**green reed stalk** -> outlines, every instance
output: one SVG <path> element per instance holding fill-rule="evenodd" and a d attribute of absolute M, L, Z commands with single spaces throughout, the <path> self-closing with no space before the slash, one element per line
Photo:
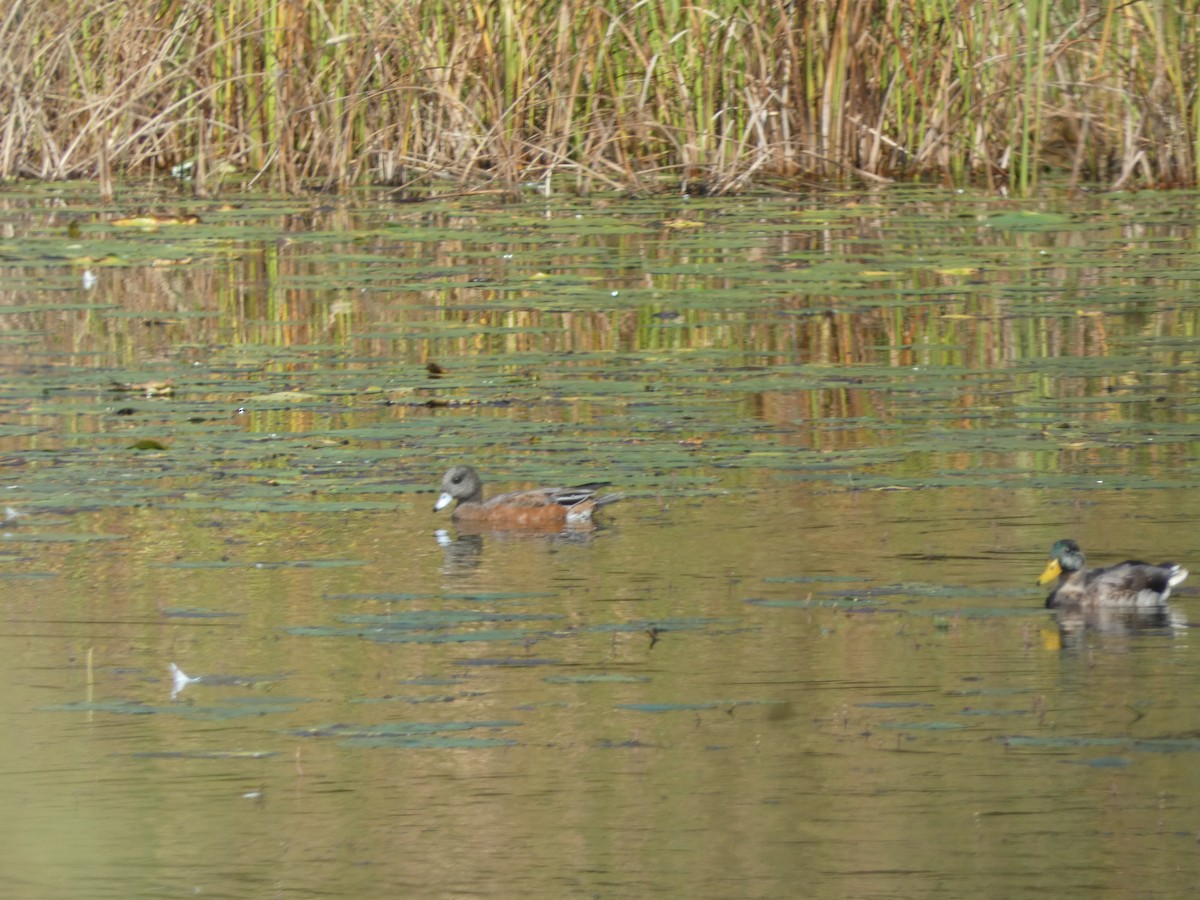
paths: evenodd
<path fill-rule="evenodd" d="M 1020 150 L 1016 162 L 1016 186 L 1019 194 L 1027 194 L 1036 180 L 1036 152 L 1040 144 L 1039 114 L 1042 108 L 1042 94 L 1044 87 L 1044 67 L 1042 62 L 1045 49 L 1048 24 L 1048 0 L 1036 0 L 1032 3 L 1024 4 L 1023 21 L 1025 35 L 1023 76 L 1024 92 L 1024 101 L 1021 106 Z"/>

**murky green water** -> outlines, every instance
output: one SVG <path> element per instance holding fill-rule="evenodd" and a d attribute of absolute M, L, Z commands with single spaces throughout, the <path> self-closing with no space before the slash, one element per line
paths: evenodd
<path fill-rule="evenodd" d="M 0 509 L 11 508 L 0 528 L 0 785 L 11 810 L 0 825 L 9 894 L 22 897 L 317 896 L 755 897 L 1182 896 L 1200 878 L 1200 710 L 1197 612 L 1200 402 L 1198 195 L 1177 193 L 1019 203 L 933 191 L 819 198 L 393 205 L 369 196 L 321 205 L 252 197 L 233 210 L 194 205 L 201 224 L 123 229 L 78 185 L 0 195 Z M 1089 629 L 1062 640 L 1033 583 L 1053 540 L 1070 536 L 1100 565 L 1132 556 L 1179 560 L 1196 573 L 1172 601 L 1176 623 L 1124 634 Z M 609 479 L 628 494 L 595 531 L 565 535 L 463 534 L 430 508 L 443 470 L 459 460 L 475 463 L 493 488 Z M 170 663 L 199 682 L 173 685 Z"/>

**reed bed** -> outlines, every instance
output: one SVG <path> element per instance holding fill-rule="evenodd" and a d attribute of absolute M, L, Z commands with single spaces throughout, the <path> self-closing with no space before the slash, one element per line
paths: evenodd
<path fill-rule="evenodd" d="M 0 17 L 0 178 L 96 178 L 107 195 L 115 178 L 182 176 L 199 195 L 228 182 L 291 191 L 379 183 L 414 194 L 460 190 L 517 191 L 527 183 L 577 191 L 666 189 L 702 193 L 922 178 L 1029 193 L 1052 171 L 1112 187 L 1195 185 L 1200 131 L 1197 53 L 1199 0 L 1005 3 L 944 0 L 696 0 L 553 0 L 84 0 L 8 0 Z"/>

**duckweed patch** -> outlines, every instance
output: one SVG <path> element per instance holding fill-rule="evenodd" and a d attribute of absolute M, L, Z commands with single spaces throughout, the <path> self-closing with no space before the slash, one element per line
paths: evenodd
<path fill-rule="evenodd" d="M 623 684 L 644 683 L 650 681 L 649 676 L 639 675 L 631 675 L 615 673 L 594 673 L 590 674 L 570 675 L 557 675 L 547 676 L 543 679 L 546 683 L 555 684 Z"/>
<path fill-rule="evenodd" d="M 773 599 L 759 598 L 747 598 L 744 602 L 749 605 L 767 608 L 818 609 L 880 609 L 879 601 L 855 597 L 840 597 L 838 598 Z"/>
<path fill-rule="evenodd" d="M 147 751 L 135 752 L 128 754 L 131 758 L 140 759 L 183 759 L 206 760 L 252 760 L 267 759 L 279 755 L 277 751 L 232 751 Z"/>
<path fill-rule="evenodd" d="M 375 725 L 356 725 L 336 724 L 299 729 L 291 732 L 300 737 L 335 738 L 344 746 L 362 749 L 480 749 L 519 745 L 515 739 L 499 737 L 477 737 L 462 733 L 477 730 L 499 730 L 520 727 L 521 721 L 431 722 L 387 723 Z"/>
<path fill-rule="evenodd" d="M 480 658 L 461 658 L 453 661 L 458 665 L 470 667 L 495 668 L 519 668 L 558 667 L 563 665 L 563 660 L 543 657 L 482 657 Z"/>
<path fill-rule="evenodd" d="M 244 613 L 200 608 L 174 608 L 166 607 L 160 610 L 160 615 L 165 618 L 174 619 L 221 619 L 242 617 Z"/>
<path fill-rule="evenodd" d="M 1013 748 L 1064 749 L 1077 749 L 1120 747 L 1128 750 L 1156 753 L 1188 753 L 1200 751 L 1200 738 L 1139 739 L 1099 736 L 1023 736 L 1007 736 L 995 738 L 1007 747 Z"/>
<path fill-rule="evenodd" d="M 670 702 L 654 703 L 628 703 L 618 704 L 613 708 L 626 711 L 646 713 L 696 712 L 714 710 L 721 710 L 730 715 L 739 707 L 766 705 L 773 704 L 778 701 L 752 700 L 736 700 L 734 701 Z"/>
<path fill-rule="evenodd" d="M 106 701 L 79 701 L 40 707 L 42 711 L 59 712 L 108 713 L 118 715 L 147 716 L 163 716 L 210 721 L 232 720 L 252 716 L 263 716 L 282 715 L 296 711 L 296 705 L 284 703 L 256 703 L 250 706 L 232 704 L 225 706 L 212 705 L 204 706 L 184 703 L 152 704 L 128 700 L 110 700 Z"/>

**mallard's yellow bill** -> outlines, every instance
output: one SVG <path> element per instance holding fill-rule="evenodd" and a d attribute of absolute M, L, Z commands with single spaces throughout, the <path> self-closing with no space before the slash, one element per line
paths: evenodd
<path fill-rule="evenodd" d="M 1045 585 L 1055 580 L 1061 575 L 1062 571 L 1061 565 L 1057 559 L 1051 559 L 1038 580 L 1038 585 Z"/>

